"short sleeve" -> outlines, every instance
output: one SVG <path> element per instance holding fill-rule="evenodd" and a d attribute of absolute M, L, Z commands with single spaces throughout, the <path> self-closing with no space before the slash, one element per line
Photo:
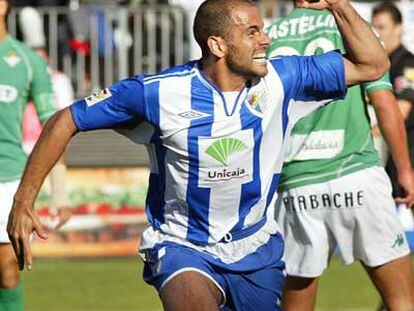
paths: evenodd
<path fill-rule="evenodd" d="M 393 87 L 390 81 L 390 75 L 388 71 L 384 76 L 379 79 L 375 81 L 369 82 L 364 83 L 362 86 L 363 86 L 363 90 L 368 94 L 374 91 L 381 90 L 388 90 L 392 91 Z"/>
<path fill-rule="evenodd" d="M 339 51 L 334 51 L 315 56 L 286 56 L 271 62 L 275 68 L 282 81 L 287 92 L 287 96 L 291 99 L 299 101 L 319 101 L 329 99 L 340 99 L 344 98 L 346 94 L 345 73 L 343 57 Z"/>
<path fill-rule="evenodd" d="M 117 82 L 113 85 L 74 103 L 70 108 L 76 126 L 79 131 L 86 131 L 98 129 L 114 129 L 131 128 L 145 120 L 145 105 L 143 81 L 141 76 L 137 76 Z"/>
<path fill-rule="evenodd" d="M 46 122 L 48 118 L 56 112 L 56 106 L 54 100 L 51 78 L 47 68 L 46 64 L 42 58 L 36 54 L 33 54 L 31 58 L 32 69 L 33 71 L 32 80 L 30 88 L 30 97 L 34 102 L 39 119 L 42 123 Z"/>

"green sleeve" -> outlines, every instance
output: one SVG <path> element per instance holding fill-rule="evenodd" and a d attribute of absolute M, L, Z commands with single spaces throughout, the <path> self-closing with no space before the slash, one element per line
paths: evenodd
<path fill-rule="evenodd" d="M 30 92 L 30 98 L 34 101 L 39 119 L 44 124 L 50 116 L 54 114 L 56 110 L 56 106 L 54 102 L 53 90 L 52 87 L 50 74 L 48 72 L 46 64 L 43 59 L 36 54 L 33 54 L 31 58 L 33 73 L 32 82 Z"/>
<path fill-rule="evenodd" d="M 393 89 L 392 85 L 390 81 L 390 76 L 388 71 L 383 77 L 378 80 L 370 82 L 367 82 L 363 84 L 363 89 L 367 94 L 374 91 L 379 90 L 388 90 L 393 91 Z"/>
<path fill-rule="evenodd" d="M 364 90 L 367 95 L 371 92 L 378 90 L 388 90 L 393 91 L 393 87 L 390 80 L 390 75 L 388 71 L 384 76 L 379 79 L 375 81 L 367 82 L 363 84 L 363 90 Z M 366 22 L 367 24 L 371 29 L 377 37 L 377 38 L 381 43 L 384 47 L 384 44 L 381 38 L 377 32 L 375 30 L 370 23 Z"/>

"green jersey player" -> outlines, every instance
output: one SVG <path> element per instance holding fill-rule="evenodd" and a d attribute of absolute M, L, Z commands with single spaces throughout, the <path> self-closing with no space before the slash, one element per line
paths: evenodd
<path fill-rule="evenodd" d="M 22 115 L 29 100 L 33 100 L 39 117 L 42 122 L 46 121 L 55 111 L 55 107 L 52 101 L 52 87 L 45 62 L 36 53 L 20 42 L 8 35 L 6 27 L 6 19 L 9 8 L 8 1 L 0 0 L 0 126 L 0 310 L 6 310 L 10 311 L 23 310 L 22 290 L 19 284 L 19 276 L 18 267 L 6 229 L 8 217 L 13 201 L 13 197 L 24 169 L 27 159 L 22 147 Z"/>
<path fill-rule="evenodd" d="M 380 292 L 387 306 L 391 308 L 412 309 L 414 305 L 409 252 L 401 226 L 398 221 L 390 191 L 390 183 L 383 169 L 379 167 L 377 153 L 374 148 L 365 100 L 366 94 L 373 104 L 383 132 L 393 156 L 399 164 L 402 185 L 407 191 L 406 201 L 412 204 L 414 191 L 413 176 L 409 159 L 403 122 L 394 97 L 388 75 L 377 81 L 350 88 L 345 99 L 326 106 L 297 122 L 292 131 L 279 186 L 280 197 L 276 209 L 276 216 L 284 232 L 286 246 L 285 255 L 288 277 L 285 288 L 283 305 L 286 310 L 313 310 L 316 298 L 317 280 L 329 263 L 329 259 L 336 246 L 340 247 L 342 260 L 347 265 L 358 259 L 363 263 Z M 271 24 L 266 30 L 272 42 L 268 50 L 268 56 L 289 55 L 315 55 L 338 49 L 344 52 L 344 45 L 333 15 L 327 11 L 317 11 L 297 7 L 290 15 Z"/>

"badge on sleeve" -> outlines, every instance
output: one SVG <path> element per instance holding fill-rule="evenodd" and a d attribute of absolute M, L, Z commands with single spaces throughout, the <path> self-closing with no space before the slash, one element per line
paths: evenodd
<path fill-rule="evenodd" d="M 86 103 L 88 106 L 89 107 L 94 105 L 107 99 L 111 97 L 112 95 L 109 89 L 107 88 L 93 94 L 90 96 L 85 98 Z"/>

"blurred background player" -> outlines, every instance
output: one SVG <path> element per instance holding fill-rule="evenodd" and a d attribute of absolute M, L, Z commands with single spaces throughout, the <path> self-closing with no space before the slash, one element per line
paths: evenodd
<path fill-rule="evenodd" d="M 186 0 L 169 0 L 170 5 L 180 5 L 186 12 L 188 21 L 187 24 L 187 32 L 190 36 L 189 45 L 189 59 L 199 59 L 202 55 L 199 47 L 192 33 L 193 25 L 194 18 L 197 10 L 200 5 L 204 0 L 194 0 L 190 1 Z"/>
<path fill-rule="evenodd" d="M 391 63 L 390 76 L 401 111 L 404 118 L 407 131 L 407 135 L 411 161 L 414 161 L 414 111 L 413 107 L 414 101 L 414 55 L 410 53 L 402 43 L 402 24 L 403 22 L 401 13 L 397 7 L 390 2 L 384 2 L 375 7 L 373 11 L 372 24 L 379 33 L 385 45 L 386 50 L 389 55 Z M 399 183 L 400 178 L 398 168 L 394 159 L 389 159 L 386 169 L 391 179 L 393 187 L 393 193 L 394 197 L 401 197 L 405 195 L 404 190 Z"/>
<path fill-rule="evenodd" d="M 45 122 L 56 110 L 53 101 L 52 87 L 45 63 L 36 53 L 20 42 L 11 37 L 7 32 L 6 21 L 10 5 L 9 1 L 0 0 L 0 128 L 0 310 L 23 310 L 22 288 L 19 284 L 19 275 L 17 262 L 6 229 L 9 212 L 11 208 L 14 194 L 24 169 L 27 157 L 22 146 L 22 115 L 30 98 L 35 104 L 38 116 L 41 122 Z"/>
<path fill-rule="evenodd" d="M 384 76 L 381 80 L 350 88 L 346 98 L 322 108 L 301 120 L 294 126 L 280 181 L 281 196 L 276 214 L 285 238 L 285 257 L 288 275 L 282 304 L 286 310 L 313 310 L 315 306 L 318 279 L 327 267 L 335 248 L 339 246 L 343 263 L 350 264 L 356 260 L 361 261 L 390 310 L 408 310 L 414 307 L 412 270 L 408 246 L 403 229 L 398 220 L 390 190 L 390 182 L 383 168 L 379 166 L 377 153 L 373 144 L 365 99 L 365 92 L 375 108 L 381 129 L 397 167 L 401 186 L 405 190 L 404 201 L 411 205 L 414 201 L 414 181 L 406 141 L 406 134 L 402 117 L 397 105 L 388 76 Z M 272 42 L 268 50 L 270 56 L 291 54 L 300 55 L 315 55 L 338 49 L 344 52 L 344 46 L 333 16 L 328 11 L 318 11 L 296 8 L 289 16 L 278 20 L 267 29 Z"/>

